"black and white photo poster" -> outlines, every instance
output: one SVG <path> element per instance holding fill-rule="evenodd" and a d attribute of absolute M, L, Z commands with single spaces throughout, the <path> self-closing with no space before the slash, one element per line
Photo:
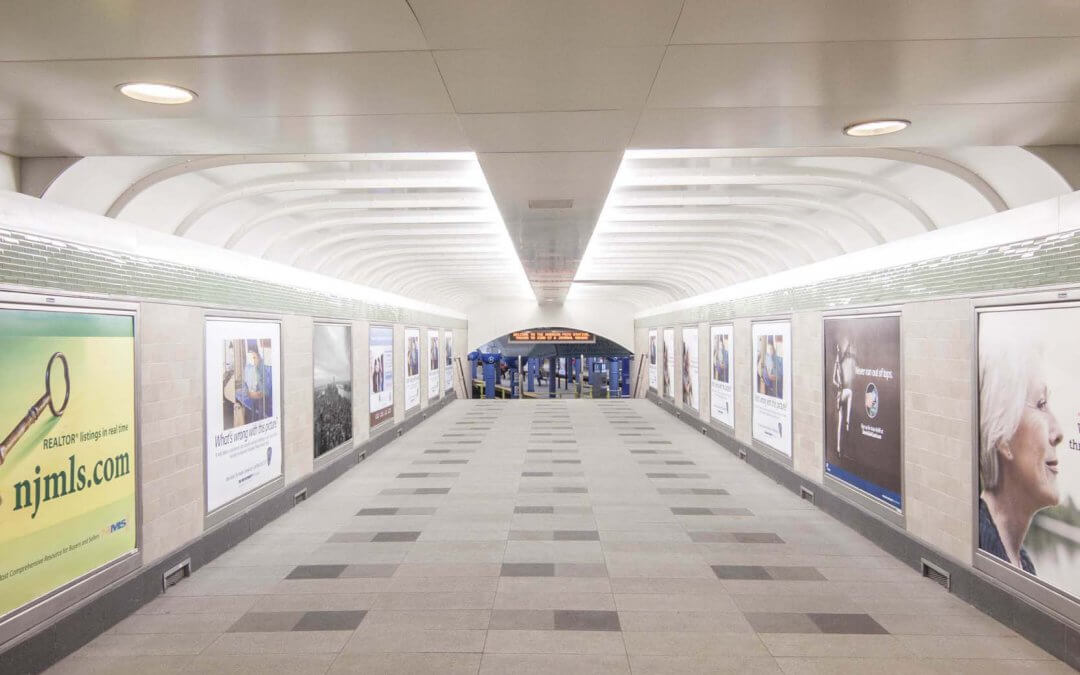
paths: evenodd
<path fill-rule="evenodd" d="M 657 330 L 651 329 L 648 333 L 649 344 L 648 363 L 648 376 L 649 388 L 655 391 L 659 391 L 658 384 L 657 345 Z"/>
<path fill-rule="evenodd" d="M 787 457 L 792 457 L 791 363 L 790 321 L 756 322 L 752 324 L 753 358 L 752 426 L 753 438 Z"/>
<path fill-rule="evenodd" d="M 662 345 L 663 355 L 663 396 L 674 399 L 675 395 L 674 389 L 675 371 L 674 363 L 675 359 L 674 344 L 674 328 L 665 328 L 663 331 L 663 340 Z"/>
<path fill-rule="evenodd" d="M 680 360 L 682 371 L 682 405 L 696 411 L 700 410 L 698 331 L 696 327 L 682 328 L 681 356 Z"/>
<path fill-rule="evenodd" d="M 352 438 L 352 411 L 353 399 L 351 326 L 339 324 L 317 324 L 313 327 L 314 453 L 317 457 L 348 443 Z"/>
<path fill-rule="evenodd" d="M 420 330 L 416 328 L 405 328 L 405 335 L 406 344 L 405 353 L 406 368 L 405 387 L 405 410 L 409 411 L 420 406 Z"/>

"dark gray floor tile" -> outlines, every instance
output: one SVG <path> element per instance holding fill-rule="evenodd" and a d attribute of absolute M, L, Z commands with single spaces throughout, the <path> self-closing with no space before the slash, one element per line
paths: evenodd
<path fill-rule="evenodd" d="M 384 507 L 382 508 L 368 508 L 362 509 L 355 515 L 360 516 L 383 516 L 396 515 L 399 509 L 395 507 Z"/>
<path fill-rule="evenodd" d="M 657 454 L 657 451 L 653 450 L 630 450 L 631 455 L 632 454 Z"/>
<path fill-rule="evenodd" d="M 712 568 L 717 577 L 721 579 L 736 580 L 768 580 L 773 578 L 765 567 L 759 566 L 723 565 L 713 565 Z"/>
<path fill-rule="evenodd" d="M 679 474 L 673 473 L 647 473 L 646 476 L 651 479 L 662 478 L 675 478 L 679 477 Z"/>
<path fill-rule="evenodd" d="M 311 611 L 304 613 L 293 629 L 295 631 L 335 631 L 356 630 L 368 612 L 362 610 L 353 611 Z"/>
<path fill-rule="evenodd" d="M 374 533 L 370 532 L 339 532 L 334 534 L 328 539 L 328 543 L 360 543 L 373 541 Z"/>
<path fill-rule="evenodd" d="M 712 509 L 705 507 L 670 507 L 671 512 L 675 515 L 713 515 Z"/>
<path fill-rule="evenodd" d="M 820 613 L 808 613 L 808 618 L 820 628 L 822 633 L 835 634 L 888 634 L 886 630 L 868 614 L 842 614 Z"/>
<path fill-rule="evenodd" d="M 513 513 L 526 514 L 554 514 L 554 506 L 516 506 Z"/>
<path fill-rule="evenodd" d="M 551 472 L 527 471 L 521 473 L 521 477 L 553 477 L 555 473 Z"/>
<path fill-rule="evenodd" d="M 554 459 L 551 463 L 560 464 L 581 464 L 581 460 L 561 459 Z"/>
<path fill-rule="evenodd" d="M 356 564 L 346 566 L 339 578 L 372 578 L 391 577 L 397 569 L 397 564 Z"/>
<path fill-rule="evenodd" d="M 405 472 L 403 473 L 398 473 L 396 477 L 400 479 L 401 478 L 425 478 L 430 477 L 431 474 L 428 472 Z"/>
<path fill-rule="evenodd" d="M 690 493 L 697 495 L 727 495 L 729 494 L 727 490 L 716 488 L 692 488 Z"/>
<path fill-rule="evenodd" d="M 554 626 L 556 630 L 607 631 L 617 631 L 621 630 L 617 611 L 556 610 L 554 614 Z"/>
<path fill-rule="evenodd" d="M 232 633 L 243 632 L 287 632 L 292 630 L 303 616 L 305 612 L 249 612 L 242 616 L 226 631 Z"/>
<path fill-rule="evenodd" d="M 767 613 L 745 612 L 744 615 L 755 631 L 759 633 L 801 633 L 814 634 L 822 632 L 820 628 L 806 613 Z"/>
<path fill-rule="evenodd" d="M 437 512 L 437 508 L 431 507 L 401 507 L 397 509 L 397 515 L 402 516 L 429 515 L 433 515 Z"/>
<path fill-rule="evenodd" d="M 510 577 L 550 577 L 555 576 L 555 567 L 554 563 L 503 563 L 501 569 L 500 575 Z"/>
<path fill-rule="evenodd" d="M 413 542 L 417 540 L 421 533 L 417 531 L 383 531 L 375 534 L 372 540 L 374 542 Z"/>
<path fill-rule="evenodd" d="M 769 566 L 765 568 L 773 580 L 780 580 L 805 581 L 810 580 L 819 580 L 823 581 L 827 579 L 816 569 L 812 567 L 802 566 Z"/>
<path fill-rule="evenodd" d="M 447 494 L 450 492 L 450 488 L 417 488 L 412 492 L 417 495 L 438 495 Z"/>
<path fill-rule="evenodd" d="M 738 543 L 755 543 L 770 544 L 777 543 L 781 544 L 785 543 L 783 539 L 774 533 L 764 532 L 736 532 L 732 534 Z"/>
<path fill-rule="evenodd" d="M 337 578 L 340 576 L 347 566 L 345 565 L 301 565 L 296 567 L 287 575 L 286 579 L 314 579 Z"/>
<path fill-rule="evenodd" d="M 598 531 L 571 530 L 555 530 L 553 534 L 554 541 L 599 541 L 599 535 Z"/>

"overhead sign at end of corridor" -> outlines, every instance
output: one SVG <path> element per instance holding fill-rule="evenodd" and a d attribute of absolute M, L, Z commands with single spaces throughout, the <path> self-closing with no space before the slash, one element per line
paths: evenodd
<path fill-rule="evenodd" d="M 510 334 L 509 343 L 563 343 L 592 344 L 596 342 L 595 335 L 589 332 L 566 330 L 549 329 L 543 330 L 518 331 Z"/>

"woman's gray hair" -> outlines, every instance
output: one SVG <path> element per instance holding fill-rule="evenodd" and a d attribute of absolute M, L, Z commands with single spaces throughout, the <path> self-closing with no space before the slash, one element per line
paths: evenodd
<path fill-rule="evenodd" d="M 1031 341 L 1031 336 L 1013 331 L 1005 321 L 981 321 L 979 336 L 979 466 L 982 490 L 994 490 L 1000 479 L 1000 446 L 1011 439 L 1019 426 L 1027 401 L 1028 384 L 1038 365 L 1041 349 Z"/>

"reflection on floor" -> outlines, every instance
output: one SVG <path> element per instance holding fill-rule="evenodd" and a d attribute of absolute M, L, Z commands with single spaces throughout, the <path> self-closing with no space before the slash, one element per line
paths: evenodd
<path fill-rule="evenodd" d="M 457 402 L 62 662 L 52 673 L 536 673 L 780 673 L 1068 673 L 1068 667 L 894 560 L 867 540 L 794 496 L 648 402 L 584 401 Z"/>

